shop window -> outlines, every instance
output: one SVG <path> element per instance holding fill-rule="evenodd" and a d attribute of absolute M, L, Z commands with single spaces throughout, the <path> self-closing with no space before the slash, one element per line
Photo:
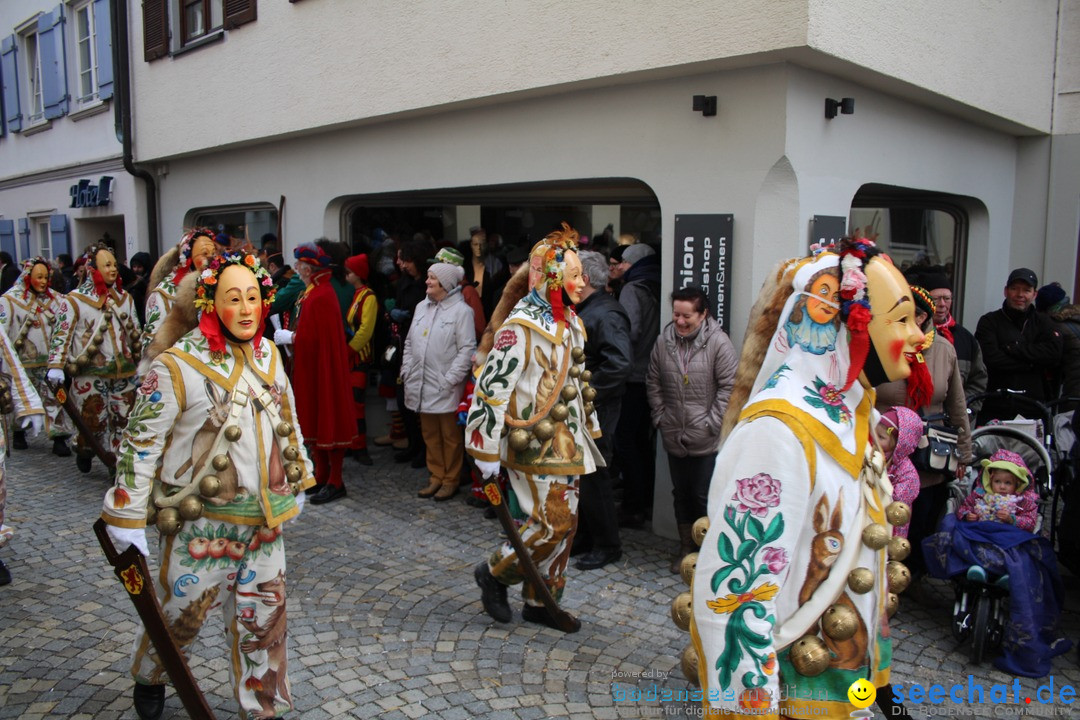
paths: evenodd
<path fill-rule="evenodd" d="M 113 89 L 112 54 L 109 9 L 109 0 L 82 0 L 71 5 L 72 36 L 73 50 L 72 55 L 75 60 L 74 98 L 79 107 L 86 107 L 111 97 Z"/>
<path fill-rule="evenodd" d="M 191 227 L 209 227 L 219 234 L 218 241 L 223 244 L 227 241 L 229 248 L 236 249 L 248 246 L 259 250 L 263 235 L 277 233 L 278 213 L 277 209 L 270 205 L 257 205 L 223 208 L 210 208 L 191 211 L 188 215 L 191 221 L 186 224 Z"/>
<path fill-rule="evenodd" d="M 64 7 L 60 5 L 50 12 L 41 13 L 33 20 L 20 27 L 16 33 L 0 41 L 0 80 L 3 86 L 2 91 L 5 121 L 8 129 L 15 131 L 26 131 L 45 124 L 49 120 L 62 116 L 68 111 L 68 100 L 64 43 Z"/>
<path fill-rule="evenodd" d="M 197 47 L 222 37 L 222 30 L 230 30 L 257 19 L 257 0 L 143 0 L 144 59 L 148 62 L 173 53 Z"/>

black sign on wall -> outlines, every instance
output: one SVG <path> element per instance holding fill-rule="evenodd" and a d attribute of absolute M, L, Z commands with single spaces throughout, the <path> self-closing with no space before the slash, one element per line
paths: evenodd
<path fill-rule="evenodd" d="M 729 331 L 730 318 L 731 262 L 731 248 L 733 225 L 733 214 L 705 214 L 701 215 L 675 215 L 675 247 L 674 288 L 697 287 L 703 290 L 709 298 L 713 315 L 725 331 Z"/>
<path fill-rule="evenodd" d="M 828 245 L 838 243 L 846 233 L 846 218 L 842 216 L 829 216 L 813 215 L 810 224 L 810 244 Z"/>

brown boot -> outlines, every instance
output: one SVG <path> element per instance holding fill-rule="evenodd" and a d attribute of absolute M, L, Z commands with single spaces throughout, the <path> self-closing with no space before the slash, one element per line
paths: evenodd
<path fill-rule="evenodd" d="M 417 492 L 417 496 L 423 498 L 427 498 L 436 494 L 440 490 L 441 482 L 432 476 L 429 480 L 429 485 Z"/>
<path fill-rule="evenodd" d="M 439 490 L 434 496 L 434 501 L 446 501 L 457 495 L 460 483 L 457 479 L 451 482 L 443 482 Z"/>
<path fill-rule="evenodd" d="M 680 572 L 682 560 L 685 555 L 695 551 L 697 547 L 693 540 L 692 533 L 692 524 L 679 523 L 678 529 L 680 545 L 679 550 L 673 559 L 670 569 L 672 573 L 677 574 Z"/>

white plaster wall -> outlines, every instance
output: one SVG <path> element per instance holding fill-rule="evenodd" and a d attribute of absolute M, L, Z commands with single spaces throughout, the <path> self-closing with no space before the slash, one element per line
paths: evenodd
<path fill-rule="evenodd" d="M 138 126 L 154 130 L 137 136 L 137 156 L 144 160 L 410 113 L 425 113 L 443 105 L 493 103 L 503 95 L 563 93 L 578 86 L 594 87 L 701 72 L 708 69 L 799 58 L 799 62 L 833 62 L 832 72 L 866 73 L 853 62 L 902 84 L 927 89 L 926 102 L 936 93 L 954 106 L 972 107 L 1039 130 L 1049 126 L 1054 27 L 1053 3 L 965 0 L 892 4 L 881 0 L 753 0 L 644 2 L 544 0 L 512 4 L 499 0 L 448 0 L 444 2 L 322 0 L 302 3 L 260 2 L 258 20 L 228 33 L 224 41 L 188 53 L 147 63 L 141 61 L 141 10 L 130 2 Z"/>

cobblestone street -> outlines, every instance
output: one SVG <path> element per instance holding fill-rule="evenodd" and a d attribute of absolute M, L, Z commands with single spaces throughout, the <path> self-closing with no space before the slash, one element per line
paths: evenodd
<path fill-rule="evenodd" d="M 580 633 L 569 635 L 519 621 L 500 626 L 483 614 L 471 568 L 491 551 L 499 535 L 498 523 L 463 502 L 464 494 L 444 504 L 415 497 L 426 472 L 391 462 L 391 450 L 372 448 L 375 466 L 368 469 L 346 460 L 348 496 L 344 501 L 306 509 L 299 522 L 288 528 L 290 672 L 297 717 L 314 720 L 326 718 L 631 718 L 696 714 L 696 704 L 614 701 L 611 684 L 687 690 L 677 660 L 688 639 L 669 618 L 669 601 L 685 586 L 666 570 L 674 543 L 643 530 L 623 531 L 625 555 L 617 565 L 588 573 L 571 570 L 564 604 L 584 622 Z M 106 474 L 97 462 L 91 475 L 78 474 L 71 459 L 54 458 L 41 438 L 8 459 L 8 517 L 17 534 L 0 556 L 14 575 L 13 584 L 0 589 L 0 718 L 133 718 L 128 657 L 136 625 L 134 610 L 108 567 L 91 530 L 106 487 Z M 894 683 L 967 683 L 969 673 L 982 685 L 1014 682 L 988 665 L 970 666 L 965 648 L 956 649 L 948 629 L 949 588 L 936 582 L 930 584 L 942 605 L 929 608 L 903 600 L 892 629 L 895 644 Z M 236 717 L 236 706 L 229 689 L 222 623 L 213 612 L 193 653 L 192 667 L 218 718 Z M 1069 594 L 1064 626 L 1074 640 L 1080 633 L 1076 578 L 1065 575 Z M 1054 660 L 1055 687 L 1080 683 L 1074 652 Z M 1002 717 L 1000 706 L 948 706 L 953 716 Z M 186 718 L 181 702 L 169 691 L 164 718 Z M 1010 714 L 1049 714 L 1051 707 L 1009 705 Z M 1019 683 L 1031 696 L 1047 679 Z M 926 717 L 926 711 L 909 705 L 913 717 Z M 521 601 L 511 592 L 516 614 Z M 1071 708 L 1056 708 L 1062 718 Z"/>

